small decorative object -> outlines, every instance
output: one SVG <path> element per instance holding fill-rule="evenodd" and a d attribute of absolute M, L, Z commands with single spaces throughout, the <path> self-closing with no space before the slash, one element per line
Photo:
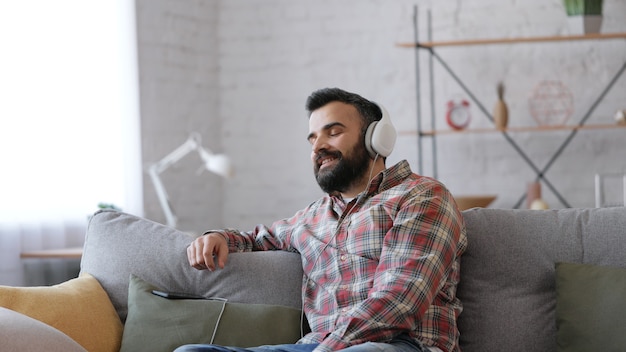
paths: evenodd
<path fill-rule="evenodd" d="M 531 203 L 530 208 L 532 210 L 542 210 L 549 209 L 549 205 L 542 199 L 536 199 Z"/>
<path fill-rule="evenodd" d="M 118 211 L 121 211 L 122 209 L 114 204 L 110 203 L 101 202 L 97 204 L 98 209 L 110 209 Z"/>
<path fill-rule="evenodd" d="M 608 173 L 597 173 L 595 176 L 595 207 L 611 207 L 615 206 L 622 207 L 626 206 L 626 172 L 621 173 L 617 172 L 612 172 Z"/>
<path fill-rule="evenodd" d="M 536 181 L 528 184 L 527 189 L 526 204 L 528 209 L 539 210 L 548 209 L 548 205 L 541 197 L 541 184 Z"/>
<path fill-rule="evenodd" d="M 110 210 L 122 211 L 122 208 L 119 207 L 112 203 L 100 202 L 97 205 L 97 209 L 99 210 L 112 209 Z M 88 221 L 94 215 L 92 214 L 91 214 L 87 216 Z"/>
<path fill-rule="evenodd" d="M 544 80 L 539 83 L 535 88 L 529 100 L 529 106 L 530 114 L 540 126 L 563 125 L 569 118 L 573 112 L 573 96 L 569 89 L 560 81 Z"/>
<path fill-rule="evenodd" d="M 614 117 L 618 125 L 626 125 L 626 110 L 618 110 Z"/>
<path fill-rule="evenodd" d="M 572 34 L 579 34 L 600 33 L 602 22 L 603 0 L 564 0 L 564 4 L 568 18 L 569 27 Z"/>
<path fill-rule="evenodd" d="M 497 129 L 502 130 L 506 129 L 508 122 L 508 108 L 503 98 L 504 94 L 504 85 L 500 82 L 497 86 L 498 99 L 494 108 L 493 116 L 495 125 Z"/>
<path fill-rule="evenodd" d="M 469 110 L 469 102 L 466 100 L 462 100 L 458 101 L 454 100 L 450 100 L 447 104 L 446 121 L 450 127 L 456 130 L 461 130 L 467 127 L 470 123 L 471 117 Z"/>

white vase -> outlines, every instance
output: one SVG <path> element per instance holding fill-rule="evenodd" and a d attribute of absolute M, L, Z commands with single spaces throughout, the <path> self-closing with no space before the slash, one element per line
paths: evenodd
<path fill-rule="evenodd" d="M 570 34 L 575 35 L 596 33 L 600 33 L 601 29 L 602 21 L 602 15 L 581 15 L 577 16 L 568 16 L 568 23 Z"/>

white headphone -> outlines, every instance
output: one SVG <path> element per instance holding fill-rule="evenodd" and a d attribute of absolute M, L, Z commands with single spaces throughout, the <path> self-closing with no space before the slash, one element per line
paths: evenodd
<path fill-rule="evenodd" d="M 386 109 L 382 105 L 375 103 L 380 109 L 382 113 L 382 118 L 378 121 L 373 122 L 369 125 L 365 135 L 365 146 L 371 157 L 374 158 L 378 155 L 382 157 L 386 157 L 390 155 L 394 147 L 397 135 L 396 131 L 393 125 Z"/>

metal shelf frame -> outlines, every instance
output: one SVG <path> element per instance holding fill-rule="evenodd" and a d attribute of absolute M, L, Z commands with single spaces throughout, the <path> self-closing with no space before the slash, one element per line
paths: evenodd
<path fill-rule="evenodd" d="M 585 40 L 626 39 L 626 33 L 591 34 L 586 35 L 537 37 L 505 39 L 488 39 L 432 42 L 432 22 L 430 9 L 427 13 L 427 34 L 428 42 L 419 42 L 418 6 L 414 6 L 413 20 L 414 30 L 414 43 L 398 43 L 399 47 L 415 49 L 417 125 L 418 173 L 423 173 L 423 138 L 431 138 L 433 177 L 438 177 L 436 120 L 434 110 L 434 60 L 438 63 L 461 88 L 475 104 L 488 120 L 494 123 L 494 118 L 468 87 L 437 52 L 435 48 L 439 47 L 527 43 Z M 509 133 L 515 130 L 497 130 L 531 169 L 535 172 L 537 182 L 541 180 L 565 207 L 572 208 L 567 200 L 563 197 L 546 176 L 546 174 L 587 121 L 594 111 L 626 69 L 626 59 L 621 66 L 597 97 L 577 124 L 569 128 L 570 132 L 543 167 L 537 166 L 512 137 Z M 425 131 L 422 126 L 421 75 L 420 58 L 419 54 L 423 49 L 429 54 L 428 67 L 428 76 L 430 95 L 430 111 L 432 131 Z M 513 208 L 519 208 L 526 198 L 525 192 L 515 204 Z"/>

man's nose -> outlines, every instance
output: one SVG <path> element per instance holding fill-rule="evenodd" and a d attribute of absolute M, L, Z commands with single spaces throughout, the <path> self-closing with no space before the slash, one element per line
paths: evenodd
<path fill-rule="evenodd" d="M 328 142 L 326 138 L 320 137 L 321 138 L 316 138 L 312 145 L 312 152 L 316 154 L 319 153 L 320 150 L 324 150 L 328 149 Z"/>

